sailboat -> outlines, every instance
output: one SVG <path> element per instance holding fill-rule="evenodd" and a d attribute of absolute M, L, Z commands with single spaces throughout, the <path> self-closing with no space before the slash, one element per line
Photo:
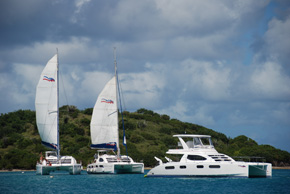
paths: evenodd
<path fill-rule="evenodd" d="M 114 49 L 114 56 L 115 74 L 113 78 L 107 83 L 102 91 L 99 95 L 96 102 L 94 107 L 90 126 L 91 136 L 91 149 L 98 149 L 98 154 L 95 154 L 94 161 L 87 166 L 87 173 L 92 174 L 133 173 L 144 173 L 144 164 L 140 163 L 134 162 L 132 158 L 127 155 L 121 155 L 120 152 L 119 134 L 118 115 L 118 99 L 117 95 L 119 90 L 118 85 L 117 67 L 115 51 Z M 126 140 L 125 131 L 123 131 L 123 143 L 126 147 Z M 121 114 L 122 112 L 121 99 L 119 95 Z M 108 152 L 113 152 L 113 154 L 108 154 Z M 114 152 L 117 151 L 117 154 Z"/>
<path fill-rule="evenodd" d="M 58 95 L 59 91 L 58 76 L 58 55 L 56 54 L 49 60 L 41 74 L 36 90 L 36 97 L 35 101 L 36 113 L 36 120 L 38 129 L 43 145 L 56 151 L 46 151 L 44 159 L 41 153 L 40 161 L 37 162 L 36 167 L 36 175 L 49 175 L 51 172 L 60 170 L 61 171 L 67 171 L 71 174 L 80 174 L 82 168 L 81 164 L 78 164 L 75 158 L 71 156 L 60 156 L 59 129 L 59 104 Z"/>

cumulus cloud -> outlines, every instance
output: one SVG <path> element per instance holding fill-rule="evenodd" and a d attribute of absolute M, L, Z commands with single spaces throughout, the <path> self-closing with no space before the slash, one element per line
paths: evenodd
<path fill-rule="evenodd" d="M 266 62 L 265 64 L 257 66 L 254 71 L 251 78 L 251 84 L 253 92 L 255 93 L 257 97 L 261 98 L 270 99 L 285 100 L 289 99 L 290 93 L 290 87 L 288 83 L 290 83 L 290 77 L 282 72 L 282 68 L 281 65 L 273 62 Z"/>
<path fill-rule="evenodd" d="M 93 107 L 98 94 L 106 83 L 114 75 L 114 66 L 113 47 L 117 47 L 117 57 L 119 76 L 127 108 L 132 111 L 141 108 L 147 108 L 178 119 L 203 125 L 231 135 L 245 134 L 251 137 L 263 132 L 273 137 L 272 127 L 280 124 L 280 132 L 289 133 L 289 102 L 290 90 L 288 84 L 290 80 L 289 58 L 290 44 L 288 36 L 290 24 L 289 13 L 281 14 L 281 8 L 289 9 L 289 3 L 245 0 L 241 1 L 189 1 L 185 0 L 175 1 L 152 0 L 138 1 L 129 0 L 119 1 L 64 0 L 60 1 L 25 1 L 5 0 L 0 2 L 0 13 L 1 19 L 0 44 L 0 91 L 8 96 L 8 101 L 1 98 L 1 112 L 7 112 L 22 108 L 34 109 L 34 93 L 39 75 L 45 64 L 56 52 L 58 48 L 62 81 L 65 87 L 61 89 L 63 98 L 67 98 L 69 104 L 76 105 L 79 109 Z M 259 139 L 260 143 L 270 141 L 266 134 Z M 276 145 L 284 147 L 276 141 Z"/>

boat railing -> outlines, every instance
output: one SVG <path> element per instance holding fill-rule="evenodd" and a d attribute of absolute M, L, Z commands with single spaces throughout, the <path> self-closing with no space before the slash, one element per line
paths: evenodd
<path fill-rule="evenodd" d="M 254 156 L 233 156 L 232 159 L 233 157 L 236 161 L 240 160 L 238 161 L 253 162 L 264 162 L 262 163 L 266 162 L 266 159 L 264 157 Z"/>
<path fill-rule="evenodd" d="M 215 147 L 211 145 L 195 145 L 191 148 L 198 148 L 207 149 L 211 149 Z"/>
<path fill-rule="evenodd" d="M 128 162 L 127 163 L 131 162 L 129 158 L 123 158 L 119 159 L 115 158 L 107 158 L 108 163 L 124 162 Z"/>
<path fill-rule="evenodd" d="M 61 159 L 61 164 L 71 164 L 71 159 Z"/>
<path fill-rule="evenodd" d="M 47 159 L 47 161 L 51 164 L 57 164 L 57 159 Z"/>

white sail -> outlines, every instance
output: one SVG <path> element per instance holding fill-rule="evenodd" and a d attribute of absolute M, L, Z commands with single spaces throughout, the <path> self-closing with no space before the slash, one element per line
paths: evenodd
<path fill-rule="evenodd" d="M 46 65 L 40 77 L 36 90 L 36 97 L 35 101 L 36 113 L 36 120 L 39 133 L 43 144 L 48 147 L 55 149 L 57 149 L 58 127 L 57 111 L 58 111 L 57 87 L 57 67 L 58 69 L 57 55 L 56 55 L 50 59 Z"/>
<path fill-rule="evenodd" d="M 112 149 L 116 150 L 119 146 L 118 136 L 118 116 L 117 103 L 116 80 L 115 75 L 106 85 L 98 97 L 96 103 L 94 107 L 90 126 L 91 136 L 91 141 L 92 143 L 91 148 L 102 149 Z"/>

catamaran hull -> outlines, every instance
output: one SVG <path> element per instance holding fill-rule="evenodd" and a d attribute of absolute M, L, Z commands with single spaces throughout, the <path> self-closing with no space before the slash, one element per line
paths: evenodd
<path fill-rule="evenodd" d="M 100 165 L 96 164 L 91 164 L 91 168 L 87 168 L 87 173 L 90 174 L 115 174 L 113 173 L 120 174 L 143 174 L 144 172 L 144 164 L 142 163 L 133 163 L 135 164 L 129 163 L 122 163 L 114 164 L 110 163 L 112 164 L 104 164 Z"/>
<path fill-rule="evenodd" d="M 118 174 L 124 174 L 129 173 L 129 174 L 133 173 L 138 174 L 143 174 L 144 172 L 144 165 L 143 163 L 139 163 L 131 164 L 125 163 L 123 164 L 115 164 L 115 172 Z"/>
<path fill-rule="evenodd" d="M 82 168 L 80 164 L 70 165 L 61 165 L 56 164 L 51 166 L 38 164 L 36 166 L 36 174 L 39 175 L 48 175 L 52 172 L 57 171 L 66 171 L 70 173 L 68 174 L 75 175 L 80 174 Z"/>
<path fill-rule="evenodd" d="M 244 162 L 214 163 L 187 163 L 171 162 L 173 163 L 168 163 L 157 166 L 149 171 L 146 177 L 241 177 L 239 178 L 246 177 L 244 178 L 251 177 L 272 177 L 272 165 L 268 163 L 248 163 Z"/>
<path fill-rule="evenodd" d="M 105 164 L 99 165 L 95 163 L 93 164 L 91 164 L 89 169 L 87 166 L 87 173 L 90 174 L 114 174 L 114 165 L 112 164 Z"/>

